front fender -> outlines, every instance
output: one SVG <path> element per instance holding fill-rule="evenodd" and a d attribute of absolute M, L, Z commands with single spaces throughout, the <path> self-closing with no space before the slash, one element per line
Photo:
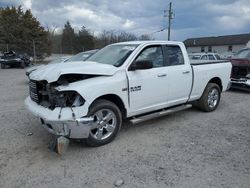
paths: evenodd
<path fill-rule="evenodd" d="M 126 109 L 127 107 L 128 109 L 128 91 L 129 93 L 127 79 L 125 73 L 126 72 L 120 71 L 115 74 L 116 75 L 110 76 L 99 76 L 76 82 L 70 84 L 66 86 L 61 86 L 57 87 L 57 90 L 61 91 L 65 91 L 70 90 L 76 91 L 84 98 L 87 103 L 91 105 L 93 101 L 101 96 L 109 94 L 113 94 L 119 96 L 123 102 Z"/>

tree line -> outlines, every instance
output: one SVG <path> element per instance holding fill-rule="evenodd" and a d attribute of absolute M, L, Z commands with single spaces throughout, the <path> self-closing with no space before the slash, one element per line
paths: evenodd
<path fill-rule="evenodd" d="M 12 7 L 0 8 L 0 51 L 15 50 L 23 53 L 32 54 L 33 50 L 33 43 L 36 43 L 36 48 L 42 53 L 48 53 L 49 47 L 51 45 L 48 41 L 48 32 L 44 29 L 36 18 L 32 14 L 30 10 L 23 11 L 20 5 L 19 7 Z"/>
<path fill-rule="evenodd" d="M 36 17 L 35 18 L 30 10 L 23 11 L 21 6 L 16 7 L 12 6 L 13 7 L 0 8 L 0 51 L 3 52 L 9 50 L 13 50 L 22 53 L 26 53 L 30 55 L 33 55 L 35 49 L 37 56 L 46 54 L 48 55 L 52 53 L 74 54 L 79 52 L 103 47 L 109 44 L 125 41 L 142 40 L 151 40 L 152 38 L 148 35 L 142 35 L 138 37 L 135 34 L 123 31 L 109 30 L 104 30 L 96 35 L 90 30 L 83 25 L 79 31 L 77 31 L 72 27 L 69 21 L 66 22 L 63 29 L 61 33 L 56 32 L 56 28 L 46 27 L 48 28 L 43 27 Z"/>

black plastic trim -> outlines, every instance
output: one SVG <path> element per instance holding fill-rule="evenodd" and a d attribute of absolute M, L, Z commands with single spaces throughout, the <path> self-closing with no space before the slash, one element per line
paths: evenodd
<path fill-rule="evenodd" d="M 231 63 L 228 61 L 211 61 L 209 62 L 194 63 L 190 63 L 192 66 L 201 65 L 213 64 L 226 63 Z"/>

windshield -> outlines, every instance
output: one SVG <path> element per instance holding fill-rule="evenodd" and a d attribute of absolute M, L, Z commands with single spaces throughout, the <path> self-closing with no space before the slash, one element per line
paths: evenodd
<path fill-rule="evenodd" d="M 55 60 L 54 60 L 48 63 L 51 64 L 60 63 L 64 61 L 63 59 L 59 58 Z"/>
<path fill-rule="evenodd" d="M 242 49 L 244 50 L 240 50 L 235 56 L 235 57 L 240 58 L 250 58 L 250 49 Z"/>
<path fill-rule="evenodd" d="M 128 45 L 123 44 L 119 45 L 113 45 L 107 46 L 100 50 L 89 58 L 88 57 L 88 61 L 94 61 L 99 63 L 112 65 L 118 67 L 122 65 L 128 57 L 135 49 L 138 45 Z"/>
<path fill-rule="evenodd" d="M 82 52 L 80 53 L 79 53 L 66 60 L 65 62 L 78 61 L 84 61 L 95 52 Z"/>

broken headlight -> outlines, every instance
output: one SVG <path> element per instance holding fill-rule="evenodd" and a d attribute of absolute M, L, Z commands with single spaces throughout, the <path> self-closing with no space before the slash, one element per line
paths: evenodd
<path fill-rule="evenodd" d="M 74 91 L 61 91 L 63 92 L 59 92 L 54 96 L 56 97 L 52 97 L 52 105 L 53 103 L 55 107 L 78 107 L 84 105 L 85 101 L 81 95 Z"/>

